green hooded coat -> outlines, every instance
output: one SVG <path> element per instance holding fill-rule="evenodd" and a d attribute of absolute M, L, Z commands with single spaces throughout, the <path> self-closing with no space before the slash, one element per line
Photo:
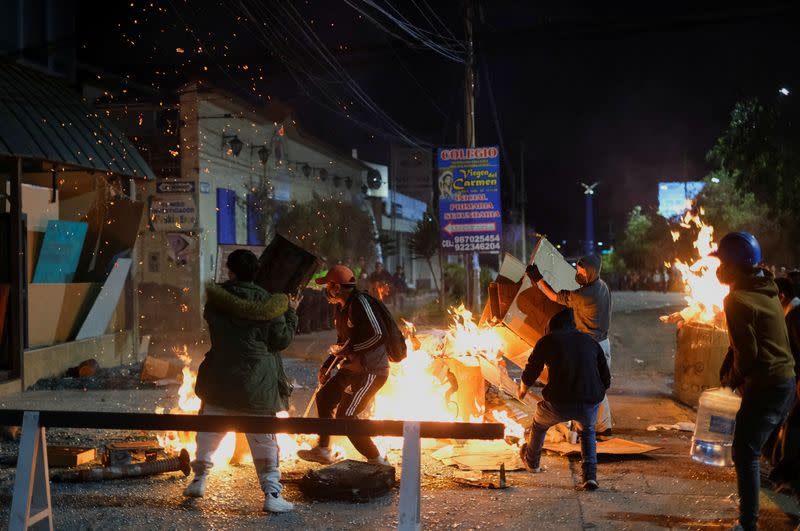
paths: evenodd
<path fill-rule="evenodd" d="M 724 307 L 731 346 L 720 371 L 721 384 L 735 388 L 747 384 L 766 386 L 781 384 L 794 376 L 794 366 L 784 314 L 778 296 L 778 289 L 770 273 L 764 271 L 757 276 L 746 277 L 732 285 L 729 295 L 725 298 Z"/>
<path fill-rule="evenodd" d="M 287 347 L 293 339 L 298 319 L 296 313 L 288 307 L 288 297 L 284 294 L 271 294 L 250 282 L 229 281 L 221 285 L 209 284 L 206 289 L 207 299 L 204 315 L 209 327 L 211 342 L 211 348 L 199 368 L 195 392 L 204 402 L 225 408 L 273 414 L 288 409 L 288 398 L 291 392 L 279 352 Z"/>

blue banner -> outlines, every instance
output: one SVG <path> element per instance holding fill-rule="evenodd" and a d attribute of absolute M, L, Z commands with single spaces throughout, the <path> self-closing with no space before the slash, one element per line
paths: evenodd
<path fill-rule="evenodd" d="M 474 252 L 481 253 L 500 253 L 502 228 L 499 169 L 499 147 L 491 147 L 439 149 L 437 154 L 441 248 L 444 253 L 449 254 Z"/>

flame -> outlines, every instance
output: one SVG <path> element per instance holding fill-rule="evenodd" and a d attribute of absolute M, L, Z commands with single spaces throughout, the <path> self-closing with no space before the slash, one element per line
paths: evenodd
<path fill-rule="evenodd" d="M 186 344 L 181 347 L 172 347 L 173 352 L 183 363 L 181 384 L 178 390 L 178 404 L 168 411 L 172 414 L 198 414 L 202 404 L 201 399 L 195 394 L 194 390 L 197 374 L 190 368 L 191 360 Z M 185 448 L 193 460 L 196 456 L 197 447 L 194 432 L 176 431 L 170 431 L 157 435 L 158 442 L 167 452 L 176 454 Z M 225 466 L 230 462 L 235 450 L 235 433 L 228 431 L 211 459 L 215 466 Z M 156 413 L 164 413 L 165 409 L 160 407 L 156 409 Z"/>
<path fill-rule="evenodd" d="M 377 298 L 382 301 L 386 299 L 390 294 L 390 284 L 383 282 L 378 282 L 376 285 L 376 290 Z"/>
<path fill-rule="evenodd" d="M 501 409 L 491 410 L 490 414 L 495 421 L 504 424 L 505 428 L 504 434 L 506 441 L 512 441 L 521 443 L 524 439 L 524 427 L 514 419 L 510 415 L 507 411 Z"/>
<path fill-rule="evenodd" d="M 485 407 L 483 403 L 484 386 L 477 356 L 481 356 L 493 363 L 499 362 L 502 340 L 489 325 L 480 326 L 476 324 L 470 311 L 461 305 L 450 309 L 451 323 L 446 331 L 434 330 L 421 339 L 417 337 L 414 324 L 404 320 L 407 350 L 407 358 L 401 363 L 391 363 L 388 381 L 375 397 L 372 418 L 392 420 L 414 420 L 452 422 L 459 421 L 479 423 L 484 421 Z M 497 413 L 491 412 L 493 417 L 508 426 L 510 431 L 522 438 L 525 429 L 502 411 Z M 402 438 L 381 437 L 375 440 L 382 452 L 402 447 Z M 470 395 L 470 386 L 480 383 L 475 389 L 481 396 Z M 458 381 L 455 373 L 475 377 Z"/>
<path fill-rule="evenodd" d="M 729 291 L 729 287 L 723 284 L 717 279 L 716 272 L 720 265 L 719 259 L 709 255 L 716 250 L 718 246 L 714 239 L 714 227 L 706 224 L 701 218 L 703 211 L 698 214 L 686 213 L 682 219 L 680 226 L 685 229 L 695 228 L 699 230 L 698 235 L 693 245 L 697 251 L 699 258 L 690 264 L 679 260 L 674 261 L 674 266 L 681 275 L 685 287 L 687 307 L 680 312 L 680 316 L 685 322 L 694 321 L 709 323 L 713 323 L 721 317 L 723 310 L 723 302 Z"/>

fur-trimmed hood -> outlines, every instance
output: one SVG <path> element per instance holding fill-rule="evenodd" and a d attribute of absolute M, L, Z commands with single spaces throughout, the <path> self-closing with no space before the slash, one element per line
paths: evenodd
<path fill-rule="evenodd" d="M 220 285 L 211 282 L 206 285 L 207 304 L 219 312 L 234 317 L 254 321 L 269 321 L 283 315 L 288 309 L 288 296 L 284 294 L 271 294 L 262 288 L 252 283 L 245 282 L 230 281 Z"/>

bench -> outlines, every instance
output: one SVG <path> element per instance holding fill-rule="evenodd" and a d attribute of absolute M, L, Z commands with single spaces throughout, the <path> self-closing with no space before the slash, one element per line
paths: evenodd
<path fill-rule="evenodd" d="M 373 436 L 402 436 L 403 440 L 398 529 L 403 531 L 420 529 L 420 492 L 421 438 L 486 439 L 503 439 L 504 425 L 497 423 L 482 423 L 306 418 L 283 418 L 271 417 L 99 412 L 0 410 L 0 425 L 21 425 L 22 429 L 9 523 L 9 530 L 53 529 L 49 474 L 46 447 L 46 428 L 55 427 L 66 428 L 170 431 L 310 434 Z"/>

